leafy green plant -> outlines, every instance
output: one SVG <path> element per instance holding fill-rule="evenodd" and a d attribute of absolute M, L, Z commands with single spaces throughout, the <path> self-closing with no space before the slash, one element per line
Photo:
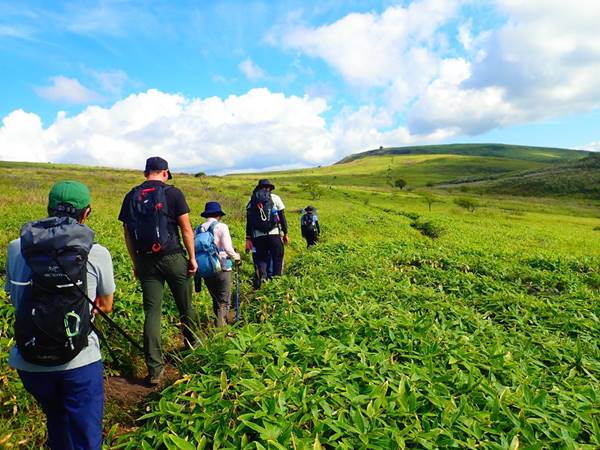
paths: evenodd
<path fill-rule="evenodd" d="M 400 178 L 399 178 L 394 181 L 394 187 L 398 188 L 402 190 L 405 186 L 406 188 L 407 183 L 404 179 Z"/>
<path fill-rule="evenodd" d="M 411 223 L 411 227 L 415 228 L 425 236 L 435 239 L 439 237 L 443 234 L 445 230 L 443 226 L 437 223 L 430 219 L 423 219 L 419 218 Z"/>
<path fill-rule="evenodd" d="M 181 376 L 171 385 L 124 412 L 109 403 L 104 423 L 106 448 L 154 449 L 159 448 L 493 448 L 598 448 L 599 361 L 600 255 L 596 235 L 588 230 L 598 225 L 597 206 L 573 199 L 512 199 L 486 197 L 486 214 L 468 215 L 455 210 L 452 195 L 439 194 L 442 200 L 430 214 L 420 195 L 393 195 L 388 187 L 365 189 L 363 182 L 377 178 L 372 174 L 351 184 L 341 170 L 337 184 L 319 203 L 319 216 L 325 240 L 307 251 L 299 238 L 299 226 L 289 228 L 292 241 L 286 251 L 286 274 L 254 292 L 250 284 L 252 262 L 248 254 L 240 270 L 242 322 L 221 331 L 203 330 L 202 344 L 194 351 L 178 352 L 179 321 L 174 303 L 167 298 L 162 331 L 164 342 Z M 116 218 L 120 199 L 140 177 L 136 172 L 40 165 L 11 166 L 1 171 L 0 186 L 5 194 L 0 209 L 0 278 L 3 283 L 6 243 L 17 235 L 23 222 L 44 216 L 47 190 L 56 178 L 82 179 L 90 184 L 94 212 L 89 223 L 113 257 L 118 288 L 112 318 L 134 336 L 141 337 L 143 320 L 141 297 Z M 44 417 L 6 362 L 15 314 L 3 290 L 0 295 L 0 447 L 42 448 L 44 440 Z M 224 205 L 235 246 L 244 245 L 244 205 L 257 177 L 253 174 L 204 179 L 182 174 L 174 179 L 189 200 L 195 226 L 205 201 L 217 199 Z M 311 193 L 296 187 L 295 174 L 278 174 L 276 185 L 290 187 L 284 198 L 288 212 L 303 208 Z M 144 364 L 118 336 L 110 340 L 118 358 L 134 374 L 142 377 Z M 204 323 L 213 319 L 209 297 L 203 291 L 194 298 Z M 435 239 L 425 239 L 407 227 L 413 222 L 424 230 L 443 229 Z M 119 365 L 105 354 L 105 367 L 109 374 L 122 373 Z M 527 212 L 516 220 L 505 213 L 512 208 Z"/>
<path fill-rule="evenodd" d="M 463 208 L 468 210 L 470 212 L 474 212 L 480 205 L 480 203 L 476 200 L 472 198 L 462 197 L 461 197 L 454 200 L 454 203 L 459 206 Z"/>
<path fill-rule="evenodd" d="M 311 199 L 316 200 L 320 198 L 323 195 L 324 191 L 323 187 L 316 181 L 307 181 L 300 184 L 299 187 L 304 191 L 311 195 Z"/>

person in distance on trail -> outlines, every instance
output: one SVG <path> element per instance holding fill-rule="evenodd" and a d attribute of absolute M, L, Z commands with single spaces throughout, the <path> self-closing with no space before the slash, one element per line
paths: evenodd
<path fill-rule="evenodd" d="M 276 187 L 266 179 L 261 179 L 255 188 L 247 205 L 246 216 L 246 252 L 252 251 L 253 245 L 256 250 L 255 256 L 257 276 L 254 287 L 259 287 L 261 282 L 269 278 L 268 274 L 269 254 L 273 262 L 273 276 L 278 276 L 282 274 L 284 251 L 284 244 L 289 244 L 288 229 L 285 213 L 285 205 L 279 196 L 272 192 Z"/>
<path fill-rule="evenodd" d="M 100 449 L 102 444 L 102 426 L 104 395 L 102 362 L 98 337 L 92 330 L 93 303 L 106 314 L 112 310 L 115 287 L 111 255 L 106 248 L 94 242 L 94 232 L 84 224 L 91 213 L 89 189 L 77 181 L 63 181 L 55 184 L 49 192 L 48 203 L 48 218 L 23 225 L 20 238 L 10 242 L 8 247 L 5 288 L 16 311 L 15 330 L 16 344 L 9 354 L 9 365 L 17 370 L 26 390 L 34 396 L 41 406 L 46 416 L 49 447 L 54 450 L 87 449 Z"/>
<path fill-rule="evenodd" d="M 142 288 L 144 315 L 144 347 L 145 359 L 148 371 L 147 382 L 151 385 L 157 385 L 162 381 L 164 374 L 164 364 L 160 339 L 161 321 L 161 312 L 165 280 L 171 290 L 180 315 L 185 344 L 192 347 L 196 346 L 197 339 L 194 333 L 198 326 L 197 315 L 192 303 L 192 278 L 197 268 L 194 249 L 194 235 L 189 216 L 190 209 L 183 194 L 178 188 L 165 183 L 172 178 L 167 161 L 159 157 L 149 157 L 146 162 L 144 173 L 146 181 L 131 190 L 124 198 L 118 219 L 123 223 L 126 246 L 133 263 L 135 276 L 139 279 Z M 183 250 L 180 240 L 180 229 L 187 254 Z"/>
<path fill-rule="evenodd" d="M 232 262 L 239 265 L 240 255 L 234 250 L 228 226 L 220 221 L 225 214 L 218 202 L 209 201 L 205 205 L 204 211 L 200 214 L 207 220 L 196 229 L 196 242 L 205 241 L 201 236 L 202 233 L 210 233 L 206 236 L 211 243 L 207 246 L 196 246 L 196 254 L 200 276 L 202 276 L 211 296 L 213 304 L 213 310 L 216 316 L 217 327 L 222 327 L 226 324 L 231 304 Z M 213 253 L 216 258 L 215 264 L 211 264 L 209 253 Z M 206 250 L 201 247 L 213 247 Z"/>
<path fill-rule="evenodd" d="M 301 217 L 301 233 L 307 242 L 307 248 L 313 245 L 318 241 L 320 233 L 320 228 L 318 220 L 316 208 L 310 205 L 305 208 L 305 212 Z"/>

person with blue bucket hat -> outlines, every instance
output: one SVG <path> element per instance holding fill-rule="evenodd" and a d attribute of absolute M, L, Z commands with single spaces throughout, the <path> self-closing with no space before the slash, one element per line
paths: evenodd
<path fill-rule="evenodd" d="M 240 255 L 234 250 L 228 226 L 220 220 L 225 215 L 219 202 L 210 201 L 205 204 L 204 210 L 200 215 L 207 220 L 195 230 L 195 248 L 198 267 L 197 277 L 201 277 L 204 281 L 212 298 L 213 310 L 216 317 L 216 327 L 223 327 L 227 321 L 231 304 L 232 266 L 240 262 Z"/>

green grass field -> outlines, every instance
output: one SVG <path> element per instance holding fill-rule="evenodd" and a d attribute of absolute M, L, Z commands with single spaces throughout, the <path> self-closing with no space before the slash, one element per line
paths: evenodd
<path fill-rule="evenodd" d="M 105 447 L 138 449 L 261 448 L 348 448 L 595 449 L 600 447 L 600 353 L 597 340 L 600 335 L 600 202 L 594 199 L 479 195 L 469 197 L 478 204 L 472 213 L 454 203 L 464 193 L 435 190 L 431 211 L 420 189 L 409 192 L 393 189 L 381 181 L 392 165 L 392 177 L 403 176 L 415 187 L 468 175 L 473 171 L 509 172 L 547 167 L 548 162 L 462 155 L 399 155 L 365 159 L 328 167 L 270 174 L 285 202 L 292 240 L 286 254 L 286 274 L 255 293 L 250 286 L 251 262 L 246 254 L 242 272 L 242 323 L 223 331 L 208 334 L 196 351 L 176 352 L 178 329 L 173 302 L 166 302 L 163 327 L 164 339 L 181 377 L 161 392 L 125 410 L 117 404 L 107 406 Z M 140 289 L 133 278 L 117 215 L 123 195 L 142 178 L 139 172 L 59 166 L 0 164 L 0 185 L 5 199 L 0 206 L 0 283 L 4 284 L 6 243 L 17 236 L 23 222 L 45 216 L 46 193 L 56 179 L 78 179 L 90 185 L 94 209 L 89 224 L 113 256 L 117 286 L 113 319 L 140 340 L 143 318 Z M 13 310 L 4 292 L 0 296 L 0 448 L 40 448 L 44 439 L 43 415 L 22 388 L 17 376 L 5 363 L 12 344 Z M 205 200 L 222 201 L 236 246 L 243 248 L 243 207 L 259 175 L 204 177 L 176 175 L 173 182 L 186 193 L 196 225 Z M 124 369 L 106 355 L 107 374 L 144 375 L 143 360 L 115 334 L 113 346 Z M 324 237 L 317 247 L 306 250 L 299 231 L 298 210 L 310 203 L 317 207 Z M 204 291 L 194 297 L 204 323 L 212 318 L 208 296 Z M 316 178 L 325 188 L 315 200 L 301 183 Z"/>

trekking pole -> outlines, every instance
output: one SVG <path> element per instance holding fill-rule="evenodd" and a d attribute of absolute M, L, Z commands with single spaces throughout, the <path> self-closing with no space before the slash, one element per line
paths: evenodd
<path fill-rule="evenodd" d="M 114 352 L 108 343 L 108 341 L 104 335 L 97 327 L 93 322 L 91 322 L 91 326 L 92 330 L 96 333 L 102 343 L 107 349 L 108 352 L 113 360 L 116 364 L 119 364 L 119 360 L 117 358 Z"/>
<path fill-rule="evenodd" d="M 57 258 L 53 256 L 54 260 L 66 276 L 69 281 L 78 289 L 83 296 L 92 306 L 100 315 L 102 317 L 127 340 L 141 353 L 143 354 L 144 352 L 143 348 L 117 324 L 89 298 L 86 292 L 84 292 L 80 285 L 74 282 L 74 281 L 67 272 Z"/>
<path fill-rule="evenodd" d="M 239 320 L 239 264 L 235 264 L 235 268 L 236 286 L 236 322 L 240 321 Z"/>

